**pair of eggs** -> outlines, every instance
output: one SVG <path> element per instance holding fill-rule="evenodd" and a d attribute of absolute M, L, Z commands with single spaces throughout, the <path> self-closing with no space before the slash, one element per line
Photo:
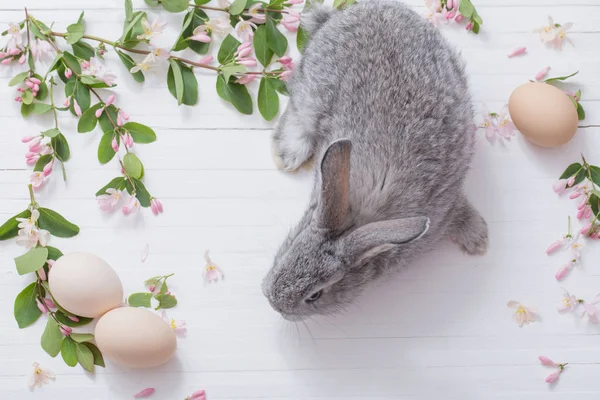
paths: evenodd
<path fill-rule="evenodd" d="M 48 281 L 53 297 L 61 307 L 71 313 L 79 316 L 99 319 L 95 328 L 95 341 L 103 356 L 116 363 L 130 368 L 148 368 L 162 364 L 171 358 L 175 352 L 177 346 L 175 334 L 169 324 L 155 314 L 145 309 L 129 307 L 122 307 L 123 297 L 123 286 L 118 276 L 108 263 L 96 256 L 85 252 L 77 252 L 61 256 L 54 264 L 49 273 Z"/>

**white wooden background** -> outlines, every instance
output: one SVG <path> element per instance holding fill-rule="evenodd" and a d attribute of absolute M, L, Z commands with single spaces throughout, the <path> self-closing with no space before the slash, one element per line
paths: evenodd
<path fill-rule="evenodd" d="M 277 172 L 271 160 L 269 138 L 273 127 L 257 115 L 243 117 L 216 96 L 213 75 L 198 71 L 201 94 L 199 106 L 179 109 L 167 89 L 162 72 L 139 87 L 112 54 L 108 65 L 119 74 L 118 101 L 134 120 L 155 127 L 159 139 L 155 144 L 135 146 L 148 172 L 146 182 L 151 192 L 164 201 L 165 214 L 157 218 L 147 211 L 131 217 L 102 214 L 92 194 L 120 171 L 115 162 L 101 168 L 95 157 L 99 133 L 76 134 L 74 118 L 63 116 L 59 122 L 73 149 L 66 186 L 57 175 L 39 195 L 39 201 L 80 225 L 81 233 L 77 238 L 51 241 L 64 251 L 83 250 L 99 254 L 117 269 L 127 294 L 142 289 L 142 280 L 154 275 L 176 272 L 170 283 L 181 304 L 169 314 L 188 321 L 188 337 L 180 340 L 176 359 L 152 371 L 130 371 L 111 364 L 94 377 L 47 356 L 38 344 L 44 323 L 19 331 L 12 315 L 13 299 L 28 281 L 16 274 L 12 259 L 23 251 L 12 242 L 0 245 L 0 399 L 127 399 L 143 387 L 157 387 L 154 399 L 182 399 L 195 389 L 206 388 L 210 399 L 346 399 L 369 400 L 414 399 L 546 399 L 597 400 L 600 396 L 600 327 L 555 311 L 563 291 L 553 275 L 567 256 L 545 257 L 544 248 L 565 232 L 568 213 L 574 216 L 575 204 L 552 193 L 551 183 L 583 151 L 590 162 L 600 164 L 600 129 L 581 129 L 571 144 L 547 151 L 530 146 L 520 136 L 505 145 L 489 145 L 481 133 L 466 192 L 489 223 L 490 245 L 486 257 L 465 257 L 452 243 L 444 243 L 394 279 L 369 291 L 344 315 L 296 326 L 286 323 L 267 305 L 259 285 L 283 236 L 304 210 L 312 178 L 306 171 L 292 176 Z M 515 87 L 533 77 L 543 66 L 551 65 L 553 75 L 582 71 L 567 87 L 582 90 L 588 124 L 600 124 L 600 19 L 600 0 L 474 0 L 485 24 L 479 37 L 451 27 L 442 28 L 466 57 L 476 107 L 483 103 L 498 111 Z M 16 70 L 4 67 L 0 71 L 0 219 L 4 220 L 27 206 L 25 148 L 18 138 L 48 128 L 48 119 L 21 119 L 7 83 Z M 124 13 L 121 1 L 57 0 L 0 0 L 0 23 L 22 20 L 24 4 L 35 17 L 62 30 L 85 8 L 88 32 L 115 39 L 120 35 Z M 583 267 L 573 271 L 563 285 L 584 299 L 600 292 L 599 243 L 589 244 L 582 254 Z M 569 35 L 576 45 L 560 52 L 543 47 L 533 29 L 546 23 L 549 14 L 559 23 L 575 22 Z M 30 395 L 25 385 L 33 360 L 57 372 L 57 381 Z M 214 260 L 226 271 L 227 281 L 205 288 L 200 277 L 203 250 L 210 249 Z M 511 319 L 512 311 L 505 306 L 511 298 L 538 308 L 542 320 L 519 329 Z M 543 379 L 552 371 L 539 365 L 538 354 L 571 364 L 553 389 Z M 163 14 L 172 25 L 166 38 L 173 38 L 183 16 Z M 518 46 L 528 46 L 528 55 L 507 60 L 506 53 Z M 147 242 L 151 252 L 145 264 L 140 262 L 140 251 Z M 408 0 L 418 12 L 425 11 L 421 0 Z"/>

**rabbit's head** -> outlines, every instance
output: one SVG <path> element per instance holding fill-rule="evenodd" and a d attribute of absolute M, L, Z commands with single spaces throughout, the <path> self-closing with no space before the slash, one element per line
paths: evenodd
<path fill-rule="evenodd" d="M 315 314 L 330 314 L 341 310 L 359 294 L 367 283 L 373 281 L 381 272 L 376 261 L 392 250 L 419 238 L 428 230 L 429 219 L 424 216 L 374 222 L 361 226 L 356 226 L 349 216 L 349 188 L 351 144 L 350 140 L 342 139 L 332 143 L 326 151 L 320 165 L 320 183 L 317 187 L 316 196 L 300 223 L 290 234 L 276 255 L 273 267 L 263 281 L 263 291 L 273 308 L 288 320 L 300 320 Z"/>

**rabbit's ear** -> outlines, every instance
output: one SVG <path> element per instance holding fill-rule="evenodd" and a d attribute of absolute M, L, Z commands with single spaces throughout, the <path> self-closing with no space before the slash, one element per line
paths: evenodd
<path fill-rule="evenodd" d="M 425 217 L 411 217 L 401 219 L 389 220 L 376 222 L 365 225 L 357 229 L 343 239 L 343 244 L 345 255 L 352 264 L 357 264 L 363 261 L 393 248 L 398 245 L 404 244 L 418 239 L 426 233 L 429 228 L 429 218 Z"/>
<path fill-rule="evenodd" d="M 321 191 L 319 208 L 318 212 L 319 220 L 319 226 L 327 229 L 336 230 L 342 227 L 346 218 L 348 210 L 349 175 L 350 173 L 350 157 L 352 145 L 350 140 L 344 139 L 340 139 L 330 144 L 323 157 L 321 164 Z"/>

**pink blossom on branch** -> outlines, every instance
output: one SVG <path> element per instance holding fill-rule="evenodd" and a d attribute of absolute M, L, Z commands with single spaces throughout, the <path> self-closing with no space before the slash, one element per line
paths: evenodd
<path fill-rule="evenodd" d="M 557 381 L 560 376 L 563 372 L 568 363 L 560 364 L 562 363 L 556 363 L 549 358 L 544 356 L 539 356 L 538 358 L 542 364 L 542 365 L 550 367 L 556 368 L 556 371 L 552 373 L 545 378 L 545 383 L 553 383 Z"/>
<path fill-rule="evenodd" d="M 104 192 L 107 194 L 103 194 L 96 197 L 96 199 L 101 210 L 106 211 L 112 211 L 115 209 L 121 198 L 121 191 L 113 188 L 109 188 Z"/>

